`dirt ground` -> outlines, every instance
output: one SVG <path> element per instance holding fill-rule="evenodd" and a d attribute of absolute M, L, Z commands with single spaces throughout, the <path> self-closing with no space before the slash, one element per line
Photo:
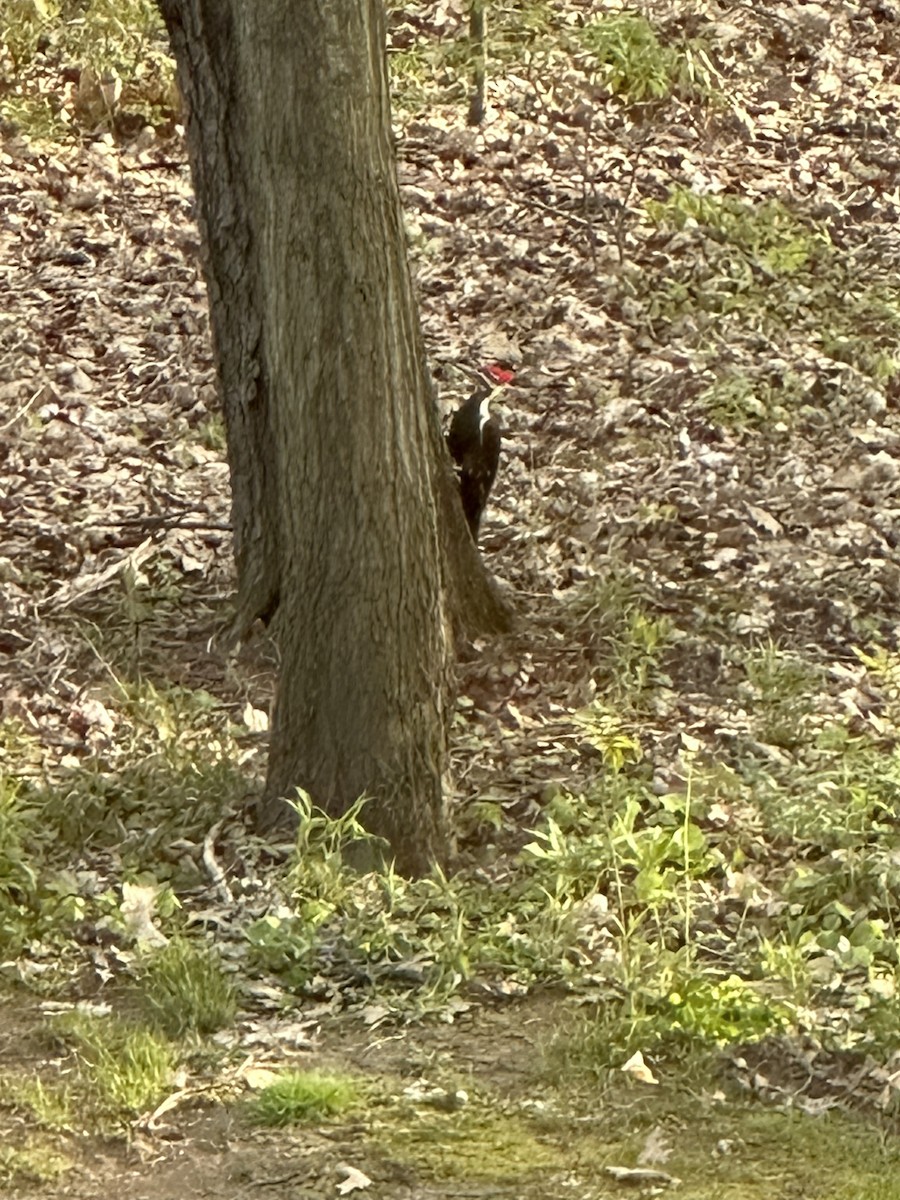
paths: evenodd
<path fill-rule="evenodd" d="M 789 1081 L 778 1105 L 757 1099 L 765 1062 L 736 1064 L 719 1082 L 669 1073 L 658 1087 L 623 1077 L 603 1085 L 561 1080 L 548 1055 L 549 1035 L 572 1018 L 561 999 L 533 997 L 497 1008 L 478 1005 L 451 1022 L 368 1028 L 357 1019 L 317 1019 L 307 1008 L 269 1021 L 284 1037 L 302 1026 L 302 1050 L 259 1053 L 261 1022 L 244 1021 L 236 1034 L 242 1060 L 230 1077 L 219 1069 L 205 1087 L 198 1074 L 169 1107 L 118 1134 L 47 1133 L 33 1127 L 27 1135 L 7 1110 L 2 1115 L 3 1144 L 29 1149 L 44 1176 L 30 1181 L 21 1170 L 2 1193 L 18 1200 L 45 1200 L 49 1196 L 93 1200 L 113 1194 L 126 1200 L 180 1200 L 184 1197 L 229 1197 L 246 1200 L 262 1194 L 301 1200 L 348 1194 L 428 1200 L 573 1195 L 588 1200 L 610 1200 L 624 1194 L 657 1195 L 671 1190 L 696 1200 L 892 1197 L 900 1150 L 889 1126 L 867 1127 L 859 1118 L 826 1105 L 816 1111 L 799 1078 Z M 276 1130 L 254 1127 L 245 1105 L 250 1070 L 289 1066 L 348 1071 L 365 1081 L 356 1109 L 327 1123 Z M 20 993 L 6 994 L 2 1017 L 4 1071 L 55 1075 L 36 1004 Z M 45 1174 L 56 1161 L 61 1171 L 55 1180 Z"/>
<path fill-rule="evenodd" d="M 379 1122 L 379 1108 L 414 1085 L 440 1096 L 465 1090 L 479 1109 L 478 1123 L 489 1131 L 496 1118 L 490 1109 L 498 1103 L 514 1124 L 517 1106 L 536 1103 L 543 1088 L 534 1071 L 547 1015 L 547 1004 L 536 1002 L 524 1010 L 475 1011 L 457 1024 L 369 1032 L 357 1022 L 332 1021 L 317 1031 L 315 1020 L 304 1016 L 306 1050 L 292 1055 L 262 1056 L 269 1065 L 341 1069 L 368 1079 L 372 1094 L 363 1111 L 348 1120 L 287 1132 L 254 1128 L 243 1107 L 240 1087 L 224 1102 L 221 1082 L 205 1097 L 201 1086 L 148 1128 L 106 1138 L 37 1134 L 41 1152 L 56 1150 L 67 1159 L 67 1170 L 56 1183 L 19 1181 L 3 1194 L 30 1200 L 49 1195 L 93 1199 L 113 1194 L 127 1200 L 152 1200 L 229 1195 L 237 1200 L 261 1194 L 298 1197 L 339 1195 L 344 1163 L 370 1178 L 365 1194 L 389 1197 L 544 1195 L 560 1172 L 540 1165 L 521 1177 L 518 1162 L 505 1162 L 506 1178 L 494 1178 L 489 1139 L 485 1138 L 483 1163 L 475 1164 L 474 1177 L 451 1182 L 432 1180 L 427 1159 L 444 1160 L 462 1135 L 456 1113 L 431 1104 L 418 1105 L 418 1135 L 412 1118 L 417 1102 L 410 1101 L 405 1123 L 413 1126 L 408 1141 L 421 1136 L 431 1147 L 410 1160 L 407 1148 L 380 1143 Z M 7 994 L 2 1015 L 3 1069 L 39 1073 L 47 1068 L 47 1049 L 37 1005 L 20 994 Z M 492 1153 L 509 1156 L 508 1131 Z M 6 1135 L 20 1140 L 6 1120 Z M 566 1143 L 561 1131 L 558 1138 L 560 1153 Z"/>
<path fill-rule="evenodd" d="M 206 1090 L 195 1082 L 169 1111 L 119 1135 L 106 1137 L 34 1133 L 31 1145 L 48 1162 L 58 1153 L 67 1165 L 57 1182 L 17 1180 L 4 1194 L 30 1200 L 51 1195 L 93 1200 L 111 1194 L 127 1200 L 160 1200 L 227 1195 L 239 1200 L 263 1193 L 294 1198 L 341 1194 L 348 1166 L 370 1180 L 358 1189 L 373 1197 L 544 1196 L 563 1190 L 592 1198 L 617 1194 L 599 1184 L 604 1162 L 614 1163 L 626 1142 L 661 1127 L 636 1090 L 628 1098 L 611 1140 L 607 1118 L 574 1109 L 585 1102 L 584 1088 L 577 1101 L 550 1084 L 544 1067 L 547 1033 L 563 1014 L 559 1001 L 533 999 L 498 1009 L 477 1006 L 454 1022 L 368 1030 L 359 1020 L 316 1020 L 302 1012 L 304 1050 L 254 1056 L 249 1026 L 241 1031 L 242 1041 L 257 1068 L 295 1066 L 347 1071 L 367 1081 L 364 1102 L 348 1118 L 285 1131 L 256 1128 L 247 1116 L 245 1088 L 228 1089 L 220 1072 Z M 4 1070 L 53 1074 L 37 1006 L 20 995 L 9 995 L 3 1011 Z M 21 1145 L 20 1133 L 6 1119 L 6 1134 Z M 670 1114 L 671 1137 L 684 1122 Z"/>

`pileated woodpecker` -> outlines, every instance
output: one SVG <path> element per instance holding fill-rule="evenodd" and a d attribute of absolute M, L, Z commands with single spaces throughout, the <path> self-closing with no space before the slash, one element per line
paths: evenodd
<path fill-rule="evenodd" d="M 509 382 L 513 374 L 498 368 L 485 368 L 484 373 L 491 383 L 482 383 L 453 415 L 447 437 L 448 449 L 457 466 L 463 510 L 473 539 L 477 542 L 480 520 L 497 471 L 501 441 L 499 424 L 489 413 L 489 405 L 495 391 L 494 383 Z"/>

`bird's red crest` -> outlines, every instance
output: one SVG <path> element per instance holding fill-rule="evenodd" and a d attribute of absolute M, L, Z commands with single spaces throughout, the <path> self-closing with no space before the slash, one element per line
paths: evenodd
<path fill-rule="evenodd" d="M 510 384 L 515 378 L 515 371 L 509 368 L 503 366 L 498 363 L 491 363 L 484 365 L 481 369 L 482 373 L 486 376 L 497 386 L 502 386 Z"/>

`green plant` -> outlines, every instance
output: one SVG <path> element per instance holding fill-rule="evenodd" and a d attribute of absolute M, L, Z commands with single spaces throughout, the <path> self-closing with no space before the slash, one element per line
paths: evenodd
<path fill-rule="evenodd" d="M 665 201 L 647 200 L 645 207 L 654 224 L 682 229 L 689 225 L 702 227 L 744 253 L 774 275 L 793 275 L 831 253 L 831 242 L 824 229 L 805 222 L 776 200 L 751 205 L 737 196 L 725 194 L 700 194 L 682 186 L 672 187 Z"/>
<path fill-rule="evenodd" d="M 733 975 L 727 976 L 704 960 L 694 934 L 695 911 L 722 870 L 723 856 L 710 845 L 697 815 L 715 802 L 719 772 L 707 767 L 697 771 L 699 794 L 695 799 L 693 750 L 686 764 L 686 791 L 656 797 L 637 781 L 619 774 L 592 797 L 556 796 L 547 807 L 545 823 L 522 853 L 535 861 L 542 886 L 555 901 L 571 904 L 574 923 L 600 921 L 605 952 L 593 969 L 602 996 L 596 1016 L 567 1031 L 557 1049 L 568 1062 L 580 1061 L 589 1072 L 609 1070 L 615 1057 L 627 1057 L 636 1050 L 694 1053 L 730 1041 L 750 1040 L 782 1027 L 787 1012 Z"/>
<path fill-rule="evenodd" d="M 380 928 L 386 903 L 390 908 L 393 892 L 405 886 L 388 867 L 381 874 L 361 872 L 354 863 L 374 864 L 383 861 L 384 841 L 366 832 L 358 817 L 366 801 L 363 797 L 339 818 L 332 818 L 314 806 L 306 792 L 299 791 L 292 803 L 298 817 L 294 851 L 286 875 L 286 886 L 293 899 L 295 911 L 289 915 L 270 914 L 253 924 L 247 932 L 256 961 L 282 974 L 291 985 L 301 987 L 315 968 L 316 956 L 332 922 L 341 928 L 341 940 L 360 914 Z"/>
<path fill-rule="evenodd" d="M 406 29 L 398 40 L 389 40 L 388 55 L 394 104 L 400 111 L 464 102 L 469 95 L 474 78 L 485 69 L 488 80 L 504 75 L 510 68 L 526 71 L 549 71 L 570 60 L 580 47 L 573 37 L 565 11 L 545 0 L 530 0 L 525 3 L 484 5 L 488 14 L 487 37 L 478 36 L 469 20 L 461 19 L 454 33 L 429 29 L 423 21 L 414 40 Z M 465 17 L 471 16 L 471 5 L 467 4 Z M 402 5 L 392 4 L 388 7 L 403 9 Z"/>
<path fill-rule="evenodd" d="M 8 58 L 13 74 L 17 73 L 30 63 L 36 51 L 39 39 L 51 23 L 52 6 L 44 0 L 7 0 L 0 23 L 0 52 L 4 58 Z"/>
<path fill-rule="evenodd" d="M 795 748 L 808 739 L 807 722 L 814 712 L 821 682 L 821 673 L 815 666 L 795 655 L 782 650 L 771 640 L 749 653 L 743 659 L 748 686 L 745 690 L 754 715 L 756 732 L 762 742 L 785 748 Z"/>
<path fill-rule="evenodd" d="M 900 654 L 881 646 L 877 646 L 868 651 L 855 647 L 856 657 L 865 668 L 872 681 L 877 687 L 888 706 L 888 717 L 892 725 L 900 725 Z"/>
<path fill-rule="evenodd" d="M 664 45 L 653 26 L 641 13 L 622 12 L 601 17 L 586 24 L 580 34 L 581 45 L 594 59 L 601 77 L 609 90 L 631 104 L 664 99 L 675 93 L 685 96 L 711 93 L 715 73 L 705 48 L 699 41 Z"/>
<path fill-rule="evenodd" d="M 733 974 L 725 976 L 709 966 L 699 966 L 688 946 L 674 952 L 639 938 L 631 944 L 630 979 L 614 981 L 591 1013 L 578 1015 L 560 1028 L 549 1044 L 550 1057 L 569 1073 L 601 1077 L 624 1064 L 636 1051 L 659 1062 L 673 1059 L 706 1062 L 705 1074 L 709 1075 L 708 1055 L 726 1046 L 745 1045 L 788 1030 L 794 1021 L 791 1007 L 767 995 L 763 989 Z"/>
<path fill-rule="evenodd" d="M 208 450 L 224 455 L 226 451 L 226 431 L 224 419 L 217 411 L 209 415 L 196 426 L 196 436 L 201 446 Z"/>
<path fill-rule="evenodd" d="M 706 410 L 712 420 L 729 428 L 740 429 L 746 426 L 763 427 L 776 422 L 793 422 L 805 404 L 805 386 L 799 375 L 786 371 L 776 379 L 761 378 L 746 374 L 724 373 L 699 394 L 698 401 Z"/>
<path fill-rule="evenodd" d="M 527 980 L 559 976 L 572 943 L 571 915 L 566 904 L 548 897 L 537 872 L 499 889 L 478 871 L 449 878 L 437 869 L 431 875 L 411 882 L 398 877 L 388 868 L 361 874 L 345 866 L 336 842 L 359 835 L 352 822 L 335 822 L 315 813 L 303 836 L 302 864 L 295 864 L 287 872 L 296 910 L 289 914 L 268 914 L 248 930 L 254 962 L 277 973 L 291 986 L 302 989 L 313 975 L 320 973 L 323 955 L 329 964 L 342 963 L 375 991 L 391 989 L 394 1004 L 419 1014 L 441 1009 L 464 981 L 480 971 Z"/>
<path fill-rule="evenodd" d="M 184 938 L 175 938 L 164 947 L 147 955 L 140 964 L 139 975 L 140 993 L 154 1026 L 171 1038 L 178 1038 L 186 1033 L 208 1034 L 233 1023 L 237 1007 L 237 999 L 234 986 L 224 972 L 220 958 L 208 947 L 199 945 Z"/>
<path fill-rule="evenodd" d="M 663 651 L 670 642 L 674 632 L 672 622 L 666 616 L 652 617 L 643 611 L 636 611 L 629 614 L 627 627 L 622 638 L 613 643 L 611 661 L 608 669 L 619 691 L 626 696 L 632 693 L 642 693 L 653 687 L 670 685 L 671 681 L 660 669 L 659 662 Z"/>
<path fill-rule="evenodd" d="M 0 942 L 6 955 L 16 955 L 29 937 L 36 933 L 38 892 L 36 863 L 31 850 L 27 848 L 29 842 L 34 842 L 38 824 L 36 814 L 27 808 L 21 796 L 21 787 L 0 773 Z"/>
<path fill-rule="evenodd" d="M 20 796 L 21 786 L 4 775 L 0 775 L 0 905 L 17 908 L 34 895 L 36 883 L 36 870 L 26 849 L 26 841 L 34 835 L 36 823 Z"/>
<path fill-rule="evenodd" d="M 72 1128 L 75 1102 L 71 1087 L 65 1084 L 47 1085 L 39 1078 L 25 1078 L 9 1073 L 2 1076 L 2 1093 L 6 1102 L 18 1110 L 26 1112 L 42 1128 L 53 1130 L 67 1130 Z"/>
<path fill-rule="evenodd" d="M 52 1144 L 48 1138 L 31 1137 L 20 1147 L 6 1146 L 0 1147 L 0 1180 L 7 1182 L 17 1182 L 25 1180 L 44 1185 L 56 1183 L 75 1165 L 71 1158 L 59 1152 L 58 1148 Z M 17 1190 L 11 1195 L 19 1195 Z"/>
<path fill-rule="evenodd" d="M 313 1071 L 303 1072 L 296 1071 L 285 1074 L 267 1087 L 251 1102 L 250 1111 L 253 1118 L 260 1125 L 277 1127 L 294 1123 L 316 1121 L 343 1113 L 356 1102 L 358 1091 L 355 1081 L 349 1076 Z"/>
<path fill-rule="evenodd" d="M 250 948 L 250 959 L 254 966 L 279 975 L 287 986 L 300 990 L 317 971 L 320 939 L 317 926 L 300 916 L 271 913 L 253 922 L 247 928 L 246 935 Z"/>
<path fill-rule="evenodd" d="M 615 773 L 623 770 L 625 766 L 639 762 L 642 756 L 640 744 L 636 736 L 626 731 L 623 721 L 608 705 L 595 700 L 591 705 L 572 714 L 573 723 L 582 730 L 585 742 L 599 752 L 604 766 Z"/>
<path fill-rule="evenodd" d="M 805 843 L 804 859 L 810 859 L 809 844 L 817 847 L 820 855 L 847 855 L 864 851 L 867 858 L 877 860 L 894 845 L 897 815 L 900 811 L 900 753 L 894 750 L 886 751 L 877 742 L 849 734 L 845 726 L 831 722 L 818 729 L 801 724 L 794 738 L 790 756 L 758 758 L 758 746 L 744 756 L 740 769 L 746 799 L 752 801 L 771 839 Z"/>
<path fill-rule="evenodd" d="M 821 330 L 820 337 L 823 350 L 837 362 L 847 364 L 882 385 L 895 378 L 900 371 L 897 347 L 900 340 L 900 307 L 892 291 L 877 283 L 860 290 L 856 279 L 848 279 L 840 304 L 834 306 Z"/>
<path fill-rule="evenodd" d="M 365 829 L 358 818 L 368 799 L 362 796 L 340 817 L 332 818 L 314 805 L 307 793 L 298 789 L 297 796 L 289 802 L 297 814 L 298 820 L 289 878 L 290 885 L 309 907 L 310 915 L 317 920 L 336 907 L 347 890 L 352 889 L 359 872 L 358 863 L 364 868 L 378 866 L 387 861 L 385 842 Z"/>
<path fill-rule="evenodd" d="M 240 752 L 229 717 L 208 693 L 180 688 L 159 689 L 148 683 L 136 685 L 119 683 L 107 702 L 117 737 L 105 752 L 80 760 L 76 770 L 56 773 L 52 787 L 29 786 L 22 797 L 41 814 L 39 838 L 51 858 L 74 848 L 114 845 L 130 871 L 148 870 L 177 877 L 189 864 L 172 863 L 165 849 L 179 838 L 202 839 L 209 827 L 221 818 L 224 809 L 246 791 L 246 774 L 239 764 Z M 193 875 L 179 880 L 183 885 L 198 882 Z"/>
<path fill-rule="evenodd" d="M 671 682 L 661 669 L 662 655 L 675 636 L 675 629 L 667 615 L 654 616 L 647 611 L 642 582 L 628 569 L 611 571 L 601 579 L 591 581 L 582 588 L 571 603 L 571 612 L 580 634 L 587 639 L 596 660 L 596 681 L 600 692 L 616 709 L 640 707 L 656 688 L 669 686 Z"/>
<path fill-rule="evenodd" d="M 99 1017 L 77 1011 L 54 1018 L 52 1030 L 69 1049 L 75 1060 L 80 1090 L 101 1119 L 105 1117 L 120 1120 L 142 1112 L 157 1103 L 171 1083 L 177 1062 L 176 1052 L 170 1043 L 147 1029 L 110 1017 Z"/>
<path fill-rule="evenodd" d="M 813 1001 L 818 983 L 826 983 L 832 975 L 830 969 L 819 960 L 816 974 L 810 963 L 819 953 L 813 933 L 808 932 L 790 935 L 785 933 L 774 939 L 762 938 L 759 948 L 759 960 L 763 978 L 770 980 L 783 995 L 786 1002 L 796 1011 L 806 1007 Z"/>
<path fill-rule="evenodd" d="M 12 84 L 0 101 L 0 116 L 17 122 L 33 137 L 42 136 L 61 140 L 71 136 L 72 126 L 94 129 L 124 127 L 126 132 L 134 132 L 142 123 L 168 124 L 179 103 L 167 41 L 159 12 L 151 0 L 88 0 L 84 3 L 46 0 L 11 0 L 0 23 L 0 65 L 5 58 L 11 66 Z M 79 82 L 71 97 L 53 92 L 48 99 L 32 80 L 39 45 L 46 52 L 78 66 Z"/>
<path fill-rule="evenodd" d="M 732 974 L 722 979 L 694 976 L 668 994 L 664 1015 L 666 1035 L 682 1035 L 691 1040 L 720 1047 L 757 1041 L 766 1036 L 786 1031 L 790 1025 L 790 1016 L 784 1006 L 766 997 L 759 987 Z"/>
<path fill-rule="evenodd" d="M 445 103 L 459 103 L 464 100 L 468 90 L 467 73 L 473 58 L 467 38 L 448 41 L 423 41 L 402 49 L 393 50 L 388 56 L 394 100 L 400 109 L 414 109 L 439 100 Z"/>
<path fill-rule="evenodd" d="M 579 900 L 614 881 L 628 907 L 637 902 L 645 910 L 662 907 L 677 899 L 686 877 L 701 876 L 718 868 L 720 857 L 708 848 L 704 833 L 690 816 L 690 796 L 652 796 L 641 782 L 624 779 L 599 791 L 594 805 L 584 796 L 573 806 L 564 794 L 556 798 L 545 811 L 544 826 L 534 830 L 534 840 L 523 847 L 523 854 L 541 863 L 541 885 L 558 899 Z"/>

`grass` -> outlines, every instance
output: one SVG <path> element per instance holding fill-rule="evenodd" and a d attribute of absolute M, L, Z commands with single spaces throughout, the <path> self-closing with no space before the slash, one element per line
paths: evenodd
<path fill-rule="evenodd" d="M 782 651 L 771 640 L 766 644 L 745 654 L 743 662 L 748 682 L 742 696 L 754 713 L 757 736 L 765 743 L 787 749 L 799 747 L 809 739 L 808 723 L 815 713 L 816 701 L 822 690 L 822 672 L 800 656 Z"/>
<path fill-rule="evenodd" d="M 787 371 L 776 378 L 725 371 L 700 393 L 697 399 L 714 422 L 732 430 L 772 426 L 779 423 L 794 425 L 803 415 L 807 401 L 806 386 L 800 375 Z"/>
<path fill-rule="evenodd" d="M 477 1182 L 483 1187 L 506 1185 L 526 1186 L 544 1179 L 550 1180 L 563 1165 L 563 1157 L 557 1147 L 547 1144 L 540 1131 L 527 1117 L 482 1103 L 465 1107 L 449 1115 L 426 1113 L 418 1114 L 413 1124 L 398 1123 L 384 1130 L 382 1136 L 392 1158 L 412 1166 L 427 1178 L 439 1180 Z"/>
<path fill-rule="evenodd" d="M 649 612 L 645 588 L 636 575 L 624 568 L 614 569 L 603 577 L 589 582 L 578 589 L 570 603 L 570 613 L 579 630 L 580 639 L 587 643 L 596 657 L 595 679 L 599 690 L 613 708 L 638 713 L 645 707 L 646 700 L 670 684 L 663 667 L 664 654 L 675 638 L 676 630 L 669 616 Z"/>
<path fill-rule="evenodd" d="M 316 1071 L 288 1072 L 265 1088 L 254 1098 L 249 1107 L 251 1116 L 255 1123 L 269 1127 L 278 1127 L 299 1123 L 316 1122 L 346 1113 L 357 1102 L 359 1092 L 355 1081 L 349 1076 Z"/>
<path fill-rule="evenodd" d="M 52 1085 L 39 1078 L 24 1079 L 10 1072 L 2 1077 L 3 1094 L 7 1104 L 18 1111 L 27 1113 L 39 1127 L 46 1130 L 66 1131 L 75 1127 L 77 1107 L 72 1088 L 65 1084 Z"/>
<path fill-rule="evenodd" d="M 544 1093 L 541 1103 L 519 1107 L 499 1105 L 484 1097 L 450 1114 L 417 1112 L 412 1126 L 385 1121 L 378 1130 L 378 1145 L 396 1161 L 411 1165 L 428 1179 L 478 1181 L 480 1185 L 516 1187 L 530 1194 L 550 1194 L 560 1178 L 585 1188 L 607 1179 L 606 1167 L 653 1166 L 679 1180 L 676 1194 L 699 1200 L 768 1200 L 774 1194 L 815 1196 L 824 1200 L 843 1200 L 854 1195 L 897 1197 L 896 1172 L 899 1155 L 892 1139 L 836 1111 L 815 1117 L 796 1110 L 774 1111 L 713 1095 L 686 1085 L 665 1089 L 632 1082 L 617 1072 L 599 1095 L 595 1085 L 584 1094 L 571 1084 L 555 1093 Z M 595 1116 L 573 1124 L 568 1120 L 574 1096 L 593 1108 Z"/>
<path fill-rule="evenodd" d="M 250 930 L 257 961 L 303 991 L 323 954 L 365 966 L 374 994 L 421 1012 L 442 1004 L 465 980 L 485 974 L 526 984 L 553 979 L 598 992 L 602 1021 L 598 1041 L 622 1056 L 632 1049 L 651 1049 L 659 1061 L 798 1029 L 835 1045 L 833 1000 L 841 988 L 862 998 L 863 1008 L 841 1012 L 841 1044 L 863 1037 L 872 1052 L 888 1052 L 893 1035 L 896 946 L 891 909 L 894 788 L 878 745 L 848 739 L 831 717 L 824 725 L 812 697 L 822 695 L 823 675 L 811 664 L 769 642 L 743 656 L 747 708 L 755 738 L 777 748 L 783 759 L 763 763 L 748 752 L 731 767 L 710 759 L 685 742 L 682 784 L 666 794 L 653 790 L 639 744 L 614 713 L 596 705 L 573 715 L 580 734 L 598 754 L 598 780 L 592 791 L 574 796 L 560 789 L 549 800 L 512 876 L 499 892 L 493 880 L 463 875 L 417 881 L 354 872 L 341 857 L 341 840 L 357 836 L 349 826 L 333 826 L 319 813 L 306 828 L 329 845 L 324 859 L 305 834 L 291 876 L 295 890 L 295 915 L 268 919 Z M 802 855 L 803 864 L 780 878 L 787 906 L 781 919 L 768 917 L 749 891 L 740 902 L 747 853 L 763 838 L 783 847 L 786 860 Z M 745 908 L 722 947 L 707 916 L 730 895 Z M 756 837 L 717 821 L 742 808 Z M 417 985 L 409 990 L 402 963 L 414 962 Z M 893 662 L 871 655 L 887 678 L 893 679 Z"/>
<path fill-rule="evenodd" d="M 21 798 L 20 785 L 4 775 L 0 775 L 0 937 L 8 952 L 19 953 L 29 934 L 29 917 L 34 913 L 37 899 L 38 865 L 28 850 L 27 843 L 32 830 L 28 812 Z"/>
<path fill-rule="evenodd" d="M 853 413 L 880 413 L 897 376 L 898 308 L 862 248 L 838 254 L 825 227 L 797 203 L 718 192 L 702 192 L 674 183 L 663 198 L 643 201 L 649 235 L 661 249 L 659 274 L 623 275 L 625 294 L 639 299 L 659 339 L 674 338 L 690 349 L 705 381 L 696 399 L 712 420 L 729 430 L 759 434 L 787 427 L 818 436 L 833 423 L 855 419 Z M 809 348 L 799 357 L 795 349 L 800 341 Z"/>
<path fill-rule="evenodd" d="M 333 822 L 299 795 L 297 844 L 283 879 L 289 904 L 248 927 L 249 972 L 273 972 L 301 995 L 339 962 L 374 999 L 412 1017 L 440 1011 L 474 978 L 517 987 L 564 982 L 596 1003 L 594 1014 L 566 1032 L 570 1047 L 558 1049 L 560 1071 L 603 1079 L 639 1048 L 658 1072 L 669 1063 L 712 1062 L 717 1051 L 797 1029 L 827 1047 L 863 1047 L 876 1057 L 887 1053 L 898 1033 L 897 947 L 889 898 L 894 887 L 892 816 L 900 795 L 894 760 L 875 733 L 852 732 L 829 699 L 825 673 L 801 653 L 768 641 L 733 654 L 737 699 L 749 722 L 745 741 L 728 764 L 683 741 L 681 779 L 667 792 L 654 788 L 642 725 L 667 683 L 661 663 L 675 633 L 667 618 L 652 616 L 641 581 L 625 570 L 581 591 L 571 613 L 616 680 L 615 704 L 597 701 L 570 714 L 571 735 L 596 761 L 595 784 L 576 795 L 557 787 L 520 856 L 501 876 L 473 871 L 409 882 L 386 870 L 361 869 L 359 809 Z M 21 919 L 19 940 L 60 926 L 64 896 L 68 921 L 98 920 L 125 931 L 116 894 L 85 895 L 48 872 L 43 846 L 114 846 L 125 861 L 153 863 L 152 888 L 166 876 L 157 851 L 181 835 L 199 838 L 217 817 L 231 767 L 208 776 L 211 759 L 228 754 L 233 734 L 216 704 L 205 694 L 120 684 L 105 697 L 121 742 L 122 768 L 118 777 L 87 768 L 64 798 L 26 785 L 6 792 L 6 910 Z M 149 1029 L 77 1024 L 67 1033 L 96 1113 L 120 1118 L 155 1103 L 179 1055 L 167 1039 L 200 1038 L 234 1022 L 236 996 L 217 958 L 202 945 L 176 936 L 165 949 L 137 960 L 135 994 L 148 1015 Z M 761 840 L 781 847 L 784 916 L 765 915 L 750 898 L 723 951 L 707 914 L 738 899 L 747 856 Z M 881 698 L 884 722 L 900 720 L 900 673 L 894 653 L 878 647 L 858 654 L 858 670 Z M 34 1096 L 35 1121 L 64 1122 L 68 1099 Z M 733 830 L 720 815 L 740 809 L 748 823 Z M 23 735 L 9 729 L 8 752 L 20 753 Z M 164 901 L 158 921 L 168 928 L 176 910 Z M 761 757 L 760 747 L 777 749 L 778 758 Z"/>
<path fill-rule="evenodd" d="M 208 831 L 247 790 L 247 776 L 237 763 L 244 753 L 235 740 L 237 730 L 219 705 L 206 692 L 118 682 L 107 690 L 95 689 L 82 711 L 94 718 L 87 731 L 96 748 L 67 767 L 56 763 L 46 772 L 46 750 L 34 734 L 12 721 L 0 726 L 0 764 L 18 763 L 21 780 L 13 786 L 9 776 L 0 776 L 0 932 L 6 957 L 16 959 L 30 942 L 56 947 L 58 971 L 41 971 L 32 983 L 50 992 L 63 981 L 79 951 L 71 930 L 93 924 L 132 942 L 136 932 L 126 919 L 120 892 L 138 882 L 152 893 L 159 918 L 165 926 L 179 907 L 173 889 L 193 888 L 207 881 L 199 856 L 185 853 L 187 845 L 201 845 Z M 171 988 L 168 1005 L 181 1008 L 186 1027 L 195 1031 L 230 1022 L 234 999 L 214 957 L 178 942 L 147 971 L 160 1012 L 166 1007 L 165 988 Z M 93 871 L 71 867 L 80 857 L 111 855 L 117 866 L 106 887 L 99 887 Z M 169 1027 L 178 1021 L 170 1010 Z M 181 840 L 178 853 L 170 848 Z"/>
<path fill-rule="evenodd" d="M 606 995 L 592 1007 L 584 1007 L 561 1024 L 547 1042 L 549 1077 L 607 1083 L 638 1051 L 657 1073 L 672 1072 L 695 1080 L 716 1078 L 722 1069 L 719 1053 L 724 1047 L 747 1046 L 795 1029 L 795 1011 L 788 1001 L 767 994 L 766 984 L 698 966 L 689 953 L 649 949 L 645 939 L 634 939 L 630 953 L 630 981 L 614 999 Z"/>
<path fill-rule="evenodd" d="M 76 1087 L 81 1103 L 78 1119 L 83 1121 L 88 1114 L 101 1123 L 119 1125 L 155 1106 L 172 1085 L 178 1060 L 177 1048 L 151 1030 L 112 1016 L 97 1016 L 77 1010 L 54 1018 L 51 1028 L 55 1036 L 69 1053 L 75 1068 Z"/>
<path fill-rule="evenodd" d="M 58 1184 L 75 1165 L 74 1160 L 60 1151 L 51 1140 L 36 1136 L 28 1138 L 20 1147 L 6 1146 L 0 1147 L 0 1181 L 11 1184 L 27 1183 L 45 1185 Z"/>
<path fill-rule="evenodd" d="M 219 957 L 212 949 L 181 938 L 175 938 L 159 950 L 146 954 L 139 967 L 138 978 L 138 993 L 152 1025 L 170 1039 L 177 1039 L 189 1035 L 207 1035 L 232 1024 L 237 1011 L 237 996 L 234 986 L 224 971 Z"/>

